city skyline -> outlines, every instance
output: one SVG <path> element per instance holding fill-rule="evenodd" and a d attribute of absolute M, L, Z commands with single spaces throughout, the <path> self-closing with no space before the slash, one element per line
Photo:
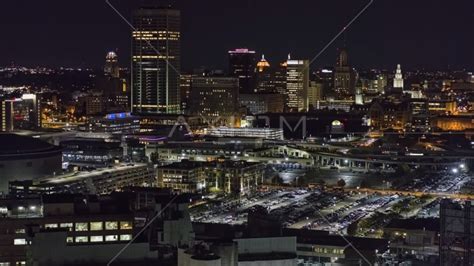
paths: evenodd
<path fill-rule="evenodd" d="M 225 5 L 216 1 L 209 1 L 203 4 L 176 0 L 174 6 L 182 11 L 182 69 L 188 71 L 201 66 L 226 69 L 227 63 L 226 51 L 237 48 L 248 48 L 256 51 L 258 55 L 265 54 L 268 61 L 275 64 L 285 59 L 289 52 L 296 58 L 312 59 L 324 46 L 367 2 L 359 1 L 344 4 L 344 8 L 340 9 L 341 1 L 326 3 L 322 1 L 304 1 L 298 6 L 285 1 L 261 2 L 246 1 L 242 2 L 231 1 Z M 347 30 L 345 37 L 352 65 L 357 68 L 390 68 L 399 63 L 406 69 L 422 68 L 429 69 L 447 69 L 472 68 L 473 50 L 473 40 L 468 34 L 472 29 L 472 3 L 466 0 L 459 0 L 455 6 L 441 1 L 431 1 L 429 6 L 422 3 L 410 3 L 406 1 L 376 1 Z M 19 1 L 7 4 L 0 13 L 3 29 L 8 39 L 0 44 L 1 51 L 8 51 L 0 54 L 0 65 L 49 66 L 64 66 L 102 68 L 104 55 L 108 50 L 116 50 L 122 67 L 129 67 L 131 52 L 130 42 L 131 28 L 103 1 L 89 1 L 65 4 L 55 1 L 40 4 Z M 311 68 L 333 65 L 337 54 L 337 48 L 343 46 L 344 37 L 340 36 L 311 66 Z M 131 19 L 132 10 L 140 6 L 140 0 L 135 3 L 112 3 L 127 19 Z M 442 19 L 448 12 L 457 12 L 458 16 L 452 17 L 448 20 Z M 21 10 L 22 19 L 12 16 Z M 31 45 L 31 39 L 35 40 L 35 45 Z"/>
<path fill-rule="evenodd" d="M 474 41 L 474 1 L 342 0 L 301 0 L 297 1 L 269 0 L 133 0 L 36 1 L 18 0 L 3 4 L 0 10 L 0 30 L 5 38 L 0 43 L 0 266 L 127 265 L 211 266 L 286 265 L 290 266 L 353 265 L 407 265 L 474 266 Z"/>

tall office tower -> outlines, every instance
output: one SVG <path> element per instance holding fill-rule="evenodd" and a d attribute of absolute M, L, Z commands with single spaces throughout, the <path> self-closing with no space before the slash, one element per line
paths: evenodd
<path fill-rule="evenodd" d="M 354 86 L 355 88 L 354 79 L 354 74 L 348 62 L 348 54 L 345 49 L 341 49 L 339 53 L 335 69 L 334 70 L 334 91 L 336 99 L 340 99 L 341 100 L 346 99 L 350 99 L 354 94 Z"/>
<path fill-rule="evenodd" d="M 214 118 L 234 116 L 237 112 L 239 107 L 239 81 L 237 78 L 229 77 L 193 77 L 192 80 L 191 96 L 192 100 L 191 105 L 191 114 L 195 115 L 199 115 L 210 119 Z"/>
<path fill-rule="evenodd" d="M 297 112 L 300 111 L 307 111 L 308 105 L 308 100 L 307 96 L 309 83 L 309 60 L 297 60 L 287 59 L 287 84 L 286 93 L 287 97 L 286 101 L 286 105 L 289 110 Z"/>
<path fill-rule="evenodd" d="M 319 83 L 322 83 L 323 88 L 322 89 L 322 96 L 321 94 L 322 99 L 324 99 L 328 97 L 328 96 L 334 98 L 333 92 L 334 84 L 334 74 L 333 67 L 327 67 L 320 69 L 316 70 L 313 74 L 312 80 L 313 80 Z"/>
<path fill-rule="evenodd" d="M 403 90 L 404 85 L 403 74 L 402 76 L 401 66 L 402 65 L 398 64 L 397 67 L 394 80 L 393 81 L 393 88 L 397 89 L 401 89 Z"/>
<path fill-rule="evenodd" d="M 13 131 L 14 127 L 13 125 L 14 115 L 13 104 L 13 100 L 0 99 L 0 132 L 8 132 Z"/>
<path fill-rule="evenodd" d="M 323 90 L 324 84 L 320 82 L 316 81 L 311 81 L 308 90 L 308 108 L 311 109 L 316 109 L 318 106 L 318 102 L 322 100 L 323 98 Z"/>
<path fill-rule="evenodd" d="M 275 93 L 275 79 L 274 74 L 275 74 L 274 70 L 270 65 L 263 55 L 262 56 L 261 60 L 257 63 L 257 68 L 256 77 L 257 81 L 256 92 L 261 93 Z"/>
<path fill-rule="evenodd" d="M 182 113 L 187 114 L 189 111 L 191 92 L 192 74 L 181 74 L 180 77 L 180 99 L 181 109 Z"/>
<path fill-rule="evenodd" d="M 379 93 L 384 93 L 388 85 L 388 81 L 387 76 L 388 75 L 380 73 L 382 74 L 377 74 L 375 79 L 373 80 L 372 81 L 371 88 L 372 92 Z"/>
<path fill-rule="evenodd" d="M 468 201 L 462 204 L 445 199 L 440 202 L 440 242 L 439 240 L 440 265 L 444 266 L 459 265 L 461 266 L 474 265 L 474 210 L 474 201 Z"/>
<path fill-rule="evenodd" d="M 363 91 L 364 91 L 363 81 L 360 81 L 356 87 L 355 96 L 355 104 L 358 105 L 363 105 L 364 103 Z"/>
<path fill-rule="evenodd" d="M 175 114 L 180 113 L 179 86 L 180 64 L 180 11 L 166 7 L 158 8 L 142 8 L 134 11 L 132 21 L 134 28 L 132 36 L 132 112 L 140 114 Z"/>
<path fill-rule="evenodd" d="M 15 101 L 14 106 L 15 111 L 23 117 L 22 127 L 25 126 L 31 128 L 42 128 L 41 111 L 41 94 L 23 94 L 20 101 Z"/>
<path fill-rule="evenodd" d="M 250 50 L 246 48 L 242 48 L 228 51 L 229 57 L 229 72 L 230 76 L 239 78 L 239 93 L 245 94 L 246 93 L 254 93 L 256 84 L 255 83 L 256 59 L 255 55 L 255 51 Z"/>
<path fill-rule="evenodd" d="M 286 95 L 287 73 L 287 61 L 284 61 L 274 68 L 274 79 L 275 89 L 276 93 Z"/>
<path fill-rule="evenodd" d="M 118 57 L 116 53 L 112 51 L 111 51 L 107 53 L 106 57 L 106 61 L 104 69 L 105 74 L 115 78 L 119 78 L 120 74 L 119 75 L 119 70 Z"/>

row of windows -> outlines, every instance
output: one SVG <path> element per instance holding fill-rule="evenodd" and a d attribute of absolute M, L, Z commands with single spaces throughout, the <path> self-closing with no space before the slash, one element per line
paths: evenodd
<path fill-rule="evenodd" d="M 100 235 L 90 236 L 85 236 L 67 237 L 66 242 L 69 243 L 85 243 L 89 242 L 93 243 L 102 242 L 106 242 L 125 241 L 129 241 L 133 238 L 131 234 L 123 234 L 121 235 L 106 235 L 104 236 Z"/>
<path fill-rule="evenodd" d="M 8 266 L 12 265 L 17 266 L 21 266 L 26 265 L 26 261 L 17 261 L 16 263 L 12 264 L 9 263 L 11 262 L 0 262 L 0 266 Z"/>
<path fill-rule="evenodd" d="M 53 223 L 45 224 L 44 228 L 70 228 L 71 231 L 73 227 L 75 231 L 96 231 L 107 230 L 126 230 L 133 229 L 132 222 L 128 221 L 106 221 L 104 222 L 101 221 L 97 222 L 89 222 L 91 223 L 83 222 L 78 222 L 74 224 L 72 223 Z"/>
<path fill-rule="evenodd" d="M 319 248 L 315 247 L 314 250 L 314 252 L 318 253 L 333 254 L 344 254 L 344 249 L 339 249 L 323 248 Z"/>
<path fill-rule="evenodd" d="M 129 241 L 133 238 L 131 234 L 122 234 L 120 235 L 108 235 L 102 236 L 104 235 L 85 236 L 67 237 L 66 240 L 67 243 L 77 243 L 98 242 L 104 242 L 125 241 Z M 24 238 L 18 238 L 14 239 L 14 245 L 27 245 L 27 240 Z"/>

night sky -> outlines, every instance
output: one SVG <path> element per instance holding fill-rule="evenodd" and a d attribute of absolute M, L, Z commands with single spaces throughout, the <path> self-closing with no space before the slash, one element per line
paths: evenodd
<path fill-rule="evenodd" d="M 225 68 L 227 60 L 226 50 L 238 47 L 248 47 L 265 54 L 270 63 L 282 62 L 290 51 L 293 58 L 310 59 L 366 4 L 365 0 L 176 0 L 176 6 L 182 10 L 182 66 L 186 71 L 201 66 Z M 446 69 L 465 68 L 474 71 L 474 0 L 375 0 L 373 4 L 349 29 L 346 36 L 350 63 L 357 68 L 368 68 L 375 67 L 393 69 L 398 62 L 406 68 Z M 102 0 L 48 0 L 44 1 L 28 0 L 2 1 L 0 9 L 0 66 L 10 65 L 13 61 L 17 65 L 38 66 L 102 67 L 106 51 L 117 49 L 121 65 L 128 66 L 130 50 L 130 27 Z M 336 48 L 343 45 L 343 36 L 311 66 L 316 67 L 335 64 Z M 129 19 L 131 10 L 139 6 L 140 0 L 110 0 Z"/>

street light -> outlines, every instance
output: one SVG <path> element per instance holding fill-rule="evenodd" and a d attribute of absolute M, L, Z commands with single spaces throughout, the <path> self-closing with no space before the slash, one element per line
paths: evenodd
<path fill-rule="evenodd" d="M 456 168 L 454 168 L 451 170 L 453 174 L 457 174 L 458 173 L 458 169 Z"/>
<path fill-rule="evenodd" d="M 465 167 L 465 164 L 463 163 L 458 166 L 462 169 L 466 168 Z"/>

